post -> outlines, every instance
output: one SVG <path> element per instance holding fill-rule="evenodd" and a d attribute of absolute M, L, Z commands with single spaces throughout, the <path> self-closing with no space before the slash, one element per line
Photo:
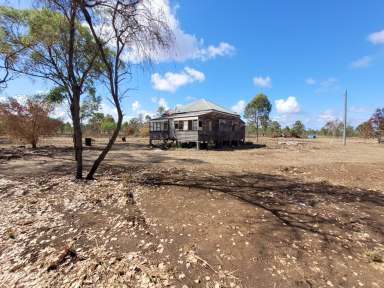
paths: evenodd
<path fill-rule="evenodd" d="M 196 149 L 199 150 L 200 148 L 200 143 L 198 140 L 196 143 Z"/>
<path fill-rule="evenodd" d="M 346 145 L 346 140 L 347 134 L 346 136 L 347 132 L 346 133 L 347 125 L 347 90 L 345 91 L 344 108 L 344 124 L 343 141 L 344 145 Z"/>

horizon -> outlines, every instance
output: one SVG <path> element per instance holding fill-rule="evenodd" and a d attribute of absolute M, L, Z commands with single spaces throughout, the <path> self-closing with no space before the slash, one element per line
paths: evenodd
<path fill-rule="evenodd" d="M 175 44 L 172 51 L 155 59 L 154 64 L 134 68 L 134 78 L 125 85 L 131 89 L 128 97 L 122 101 L 126 120 L 141 114 L 154 114 L 158 106 L 171 108 L 203 98 L 241 114 L 246 104 L 258 93 L 266 93 L 272 104 L 271 120 L 277 120 L 283 126 L 290 125 L 298 119 L 308 128 L 319 129 L 329 120 L 342 119 L 344 106 L 344 91 L 348 89 L 348 123 L 355 127 L 369 118 L 376 109 L 383 106 L 384 83 L 382 79 L 384 59 L 384 1 L 370 1 L 370 5 L 346 1 L 313 3 L 302 1 L 283 3 L 276 1 L 246 1 L 236 6 L 214 0 L 199 6 L 196 2 L 157 0 L 153 2 L 162 9 L 169 20 L 175 36 Z M 9 83 L 8 88 L 0 92 L 0 98 L 29 95 L 49 90 L 52 86 L 45 81 L 22 77 Z M 103 96 L 102 113 L 115 115 L 113 108 L 106 99 L 106 90 L 99 84 L 97 95 Z M 29 7 L 31 1 L 1 1 L 17 8 Z M 68 120 L 64 106 L 60 107 L 55 114 Z M 350 21 L 344 21 L 346 12 Z"/>

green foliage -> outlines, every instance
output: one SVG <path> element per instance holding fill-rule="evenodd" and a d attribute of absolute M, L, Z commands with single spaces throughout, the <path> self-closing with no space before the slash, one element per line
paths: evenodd
<path fill-rule="evenodd" d="M 291 130 L 289 126 L 286 126 L 282 131 L 283 136 L 286 137 L 291 137 Z"/>
<path fill-rule="evenodd" d="M 126 135 L 137 136 L 139 135 L 141 130 L 143 127 L 144 126 L 149 125 L 142 122 L 144 121 L 139 117 L 137 118 L 133 118 L 131 119 L 127 122 L 123 123 L 123 130 Z"/>
<path fill-rule="evenodd" d="M 244 116 L 248 121 L 249 122 L 254 123 L 257 125 L 259 120 L 264 116 L 264 120 L 268 119 L 270 113 L 272 108 L 272 106 L 267 96 L 261 93 L 257 95 L 246 105 L 244 112 Z"/>
<path fill-rule="evenodd" d="M 161 106 L 159 106 L 157 110 L 157 114 L 160 116 L 162 116 L 165 112 L 166 111 L 165 107 Z"/>
<path fill-rule="evenodd" d="M 68 61 L 68 56 L 70 52 L 69 38 L 71 27 L 69 22 L 64 15 L 48 9 L 17 9 L 6 6 L 0 6 L 0 30 L 2 35 L 6 35 L 0 41 L 0 55 L 12 54 L 18 64 L 15 69 L 20 73 L 47 79 L 62 87 L 66 87 L 68 92 L 71 90 L 70 81 L 71 76 L 69 72 Z M 73 52 L 74 66 L 74 81 L 86 83 L 90 78 L 99 76 L 104 67 L 99 58 L 95 43 L 89 29 L 77 21 L 75 24 L 75 43 Z M 89 77 L 82 79 L 86 70 Z"/>
<path fill-rule="evenodd" d="M 68 122 L 64 123 L 63 123 L 59 126 L 58 130 L 58 134 L 59 133 L 63 135 L 72 135 L 73 133 L 73 126 Z"/>
<path fill-rule="evenodd" d="M 108 134 L 112 132 L 115 128 L 116 130 L 116 123 L 114 119 L 111 115 L 106 115 L 101 121 L 100 125 L 101 131 Z"/>
<path fill-rule="evenodd" d="M 272 121 L 270 125 L 270 130 L 272 138 L 273 137 L 280 137 L 282 133 L 281 127 L 280 123 L 276 121 Z"/>
<path fill-rule="evenodd" d="M 300 138 L 304 136 L 305 132 L 305 128 L 304 124 L 300 121 L 299 120 L 295 122 L 290 131 L 291 132 L 291 136 L 294 137 Z"/>
<path fill-rule="evenodd" d="M 80 108 L 80 116 L 82 121 L 89 119 L 96 113 L 100 110 L 101 98 L 100 96 L 96 96 L 96 91 L 94 87 L 88 87 L 87 92 L 87 97 L 83 101 Z"/>
<path fill-rule="evenodd" d="M 66 96 L 66 89 L 63 87 L 59 86 L 50 90 L 46 96 L 47 101 L 48 101 L 51 103 L 58 104 L 62 104 Z"/>

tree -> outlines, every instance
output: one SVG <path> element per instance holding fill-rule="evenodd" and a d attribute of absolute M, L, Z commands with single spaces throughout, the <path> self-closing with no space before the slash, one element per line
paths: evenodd
<path fill-rule="evenodd" d="M 374 130 L 370 121 L 367 121 L 362 123 L 356 127 L 356 131 L 360 137 L 366 138 L 370 138 L 374 137 Z"/>
<path fill-rule="evenodd" d="M 291 130 L 291 136 L 294 137 L 299 138 L 303 137 L 303 136 L 305 132 L 305 127 L 303 123 L 301 121 L 297 120 L 294 124 Z"/>
<path fill-rule="evenodd" d="M 257 95 L 246 105 L 244 112 L 244 116 L 248 121 L 256 126 L 257 140 L 258 143 L 258 139 L 259 133 L 258 134 L 260 118 L 264 118 L 269 117 L 270 111 L 271 113 L 272 106 L 266 95 L 265 95 L 261 93 Z"/>
<path fill-rule="evenodd" d="M 331 120 L 333 121 L 328 121 L 325 125 L 321 130 L 322 134 L 326 136 L 330 136 L 337 137 L 341 136 L 343 134 L 344 124 L 342 121 L 338 120 Z"/>
<path fill-rule="evenodd" d="M 68 122 L 61 124 L 58 129 L 59 133 L 65 135 L 69 135 L 73 134 L 73 129 L 72 125 Z"/>
<path fill-rule="evenodd" d="M 289 126 L 286 126 L 282 131 L 283 137 L 291 137 L 291 130 Z"/>
<path fill-rule="evenodd" d="M 371 124 L 374 134 L 378 141 L 378 143 L 381 143 L 381 139 L 384 133 L 384 108 L 378 108 L 373 114 L 370 119 L 369 121 Z"/>
<path fill-rule="evenodd" d="M 159 106 L 157 110 L 157 114 L 158 116 L 162 116 L 165 112 L 166 110 L 164 106 Z"/>
<path fill-rule="evenodd" d="M 86 178 L 93 179 L 95 173 L 101 163 L 112 147 L 118 135 L 122 125 L 123 116 L 121 108 L 121 100 L 125 93 L 124 91 L 120 91 L 122 83 L 130 75 L 129 64 L 126 60 L 128 53 L 132 52 L 136 53 L 136 57 L 143 56 L 148 60 L 153 52 L 158 52 L 168 47 L 171 41 L 171 34 L 167 22 L 162 19 L 162 15 L 153 13 L 153 8 L 150 1 L 148 3 L 138 0 L 78 0 L 83 16 L 90 30 L 105 68 L 103 75 L 108 86 L 112 102 L 115 106 L 117 114 L 117 121 L 116 126 L 108 143 L 93 164 Z M 105 53 L 105 46 L 112 50 L 111 54 Z"/>
<path fill-rule="evenodd" d="M 103 68 L 99 61 L 99 53 L 95 43 L 88 30 L 79 20 L 79 8 L 78 1 L 62 0 L 47 0 L 43 1 L 36 1 L 42 9 L 16 9 L 4 6 L 0 6 L 0 31 L 6 35 L 5 43 L 15 51 L 23 51 L 18 54 L 18 60 L 11 68 L 13 72 L 47 80 L 59 87 L 64 91 L 70 110 L 73 123 L 76 166 L 76 178 L 81 179 L 83 170 L 82 161 L 82 136 L 80 118 L 80 98 L 85 88 L 92 80 L 97 78 Z"/>
<path fill-rule="evenodd" d="M 9 36 L 0 24 L 0 89 L 6 87 L 8 81 L 12 79 L 15 73 L 12 73 L 13 68 L 18 61 L 18 56 L 23 52 L 23 48 L 17 47 L 13 47 L 8 40 L 9 40 Z M 1 17 L 0 21 L 2 21 Z"/>
<path fill-rule="evenodd" d="M 81 123 L 83 123 L 87 120 L 94 116 L 100 109 L 101 105 L 101 98 L 100 96 L 96 96 L 96 91 L 94 87 L 90 87 L 87 91 L 88 91 L 87 96 L 82 102 L 80 108 L 80 115 Z"/>
<path fill-rule="evenodd" d="M 105 133 L 110 134 L 116 129 L 116 123 L 114 119 L 111 115 L 106 115 L 101 121 L 100 125 L 101 131 Z"/>
<path fill-rule="evenodd" d="M 260 117 L 260 124 L 262 128 L 262 136 L 266 136 L 265 135 L 271 123 L 269 117 L 269 115 L 264 115 Z"/>
<path fill-rule="evenodd" d="M 101 124 L 105 116 L 103 113 L 97 112 L 93 114 L 93 115 L 88 121 L 88 122 L 85 127 L 92 132 L 97 134 L 101 134 L 102 132 Z"/>
<path fill-rule="evenodd" d="M 271 135 L 273 137 L 280 137 L 282 133 L 281 126 L 278 121 L 272 121 L 270 125 Z"/>
<path fill-rule="evenodd" d="M 145 122 L 149 122 L 151 120 L 151 116 L 147 114 L 146 116 L 145 114 L 144 120 L 145 118 Z"/>
<path fill-rule="evenodd" d="M 35 149 L 41 135 L 51 135 L 56 132 L 62 122 L 56 119 L 52 119 L 49 115 L 54 109 L 53 105 L 37 96 L 35 96 L 27 100 L 24 105 L 15 99 L 11 98 L 6 102 L 0 103 L 0 117 L 4 123 L 7 134 L 16 139 L 22 139 L 33 146 L 31 147 Z"/>
<path fill-rule="evenodd" d="M 142 120 L 141 122 L 140 118 L 133 118 L 123 124 L 123 129 L 127 136 L 128 135 L 132 135 L 130 136 L 137 135 L 140 133 L 140 130 L 143 125 Z"/>

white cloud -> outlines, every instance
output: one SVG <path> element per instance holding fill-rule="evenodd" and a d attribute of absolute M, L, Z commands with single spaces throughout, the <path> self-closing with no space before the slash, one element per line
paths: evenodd
<path fill-rule="evenodd" d="M 329 109 L 327 109 L 319 115 L 318 120 L 320 123 L 324 124 L 330 121 L 333 121 L 338 119 L 340 118 L 336 116 L 333 110 Z"/>
<path fill-rule="evenodd" d="M 128 60 L 135 63 L 139 63 L 149 59 L 156 62 L 175 61 L 182 62 L 190 59 L 207 60 L 222 56 L 234 54 L 235 48 L 227 42 L 222 42 L 217 46 L 209 45 L 208 47 L 204 47 L 204 41 L 198 38 L 194 35 L 189 34 L 183 31 L 179 22 L 176 16 L 176 12 L 179 8 L 173 10 L 170 6 L 169 0 L 144 0 L 141 5 L 144 5 L 150 8 L 152 12 L 160 19 L 166 22 L 173 36 L 171 46 L 166 49 L 151 49 L 151 43 L 149 43 L 143 47 L 133 47 L 130 54 L 125 56 Z"/>
<path fill-rule="evenodd" d="M 374 59 L 370 56 L 364 56 L 352 62 L 351 65 L 352 68 L 365 68 L 371 65 L 373 60 Z"/>
<path fill-rule="evenodd" d="M 231 110 L 239 114 L 241 114 L 243 112 L 246 105 L 245 101 L 243 100 L 239 100 L 236 104 L 231 107 Z"/>
<path fill-rule="evenodd" d="M 187 96 L 184 98 L 188 101 L 191 101 L 196 100 L 196 97 L 191 96 Z"/>
<path fill-rule="evenodd" d="M 160 98 L 158 101 L 158 106 L 164 107 L 166 109 L 164 110 L 168 110 L 169 109 L 167 101 L 163 98 Z"/>
<path fill-rule="evenodd" d="M 253 81 L 254 85 L 261 87 L 270 88 L 272 85 L 272 81 L 270 77 L 269 76 L 265 77 L 264 77 L 258 76 L 260 77 L 254 77 Z"/>
<path fill-rule="evenodd" d="M 139 102 L 140 101 L 135 100 L 132 104 L 132 109 L 133 111 L 137 111 L 140 107 L 141 106 Z"/>
<path fill-rule="evenodd" d="M 276 108 L 278 113 L 285 114 L 291 114 L 300 112 L 300 107 L 296 97 L 292 96 L 289 96 L 286 100 L 282 99 L 275 100 L 275 102 Z"/>
<path fill-rule="evenodd" d="M 221 56 L 232 55 L 235 51 L 235 47 L 225 42 L 221 42 L 218 46 L 214 47 L 216 46 L 211 45 L 206 48 L 199 49 L 195 56 L 195 58 L 203 60 L 206 60 L 216 58 L 217 56 Z"/>
<path fill-rule="evenodd" d="M 179 73 L 167 72 L 162 76 L 157 73 L 152 74 L 151 79 L 152 84 L 154 89 L 156 90 L 163 91 L 174 92 L 180 87 L 192 83 L 196 81 L 201 82 L 205 80 L 205 75 L 201 72 L 191 68 L 185 67 L 183 71 Z"/>
<path fill-rule="evenodd" d="M 383 44 L 384 42 L 384 30 L 382 30 L 377 32 L 371 33 L 368 37 L 368 39 L 371 43 L 376 44 Z"/>
<path fill-rule="evenodd" d="M 117 119 L 117 113 L 116 108 L 110 105 L 111 104 L 101 103 L 100 108 L 100 112 L 106 115 L 111 115 L 116 121 Z"/>
<path fill-rule="evenodd" d="M 336 78 L 330 77 L 329 78 L 321 82 L 320 85 L 321 86 L 324 88 L 329 88 L 335 86 L 338 82 L 338 80 Z"/>
<path fill-rule="evenodd" d="M 349 110 L 350 112 L 355 113 L 367 113 L 371 111 L 371 109 L 364 107 L 355 106 L 351 106 Z"/>
<path fill-rule="evenodd" d="M 61 120 L 66 123 L 67 122 L 73 123 L 72 122 L 72 121 L 69 110 L 66 104 L 60 104 L 62 105 L 57 105 L 52 113 L 51 112 L 52 117 L 57 118 Z"/>
<path fill-rule="evenodd" d="M 204 73 L 201 72 L 197 70 L 193 69 L 189 67 L 185 67 L 185 69 L 186 73 L 192 77 L 194 79 L 200 82 L 205 80 L 205 76 Z"/>
<path fill-rule="evenodd" d="M 311 78 L 307 78 L 305 81 L 307 85 L 315 85 L 316 84 L 316 80 L 310 77 Z"/>

